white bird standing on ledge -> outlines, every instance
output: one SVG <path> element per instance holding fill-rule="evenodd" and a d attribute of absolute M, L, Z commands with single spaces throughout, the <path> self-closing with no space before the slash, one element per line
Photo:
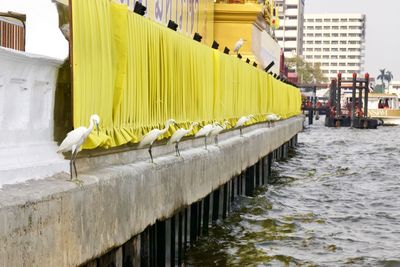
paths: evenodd
<path fill-rule="evenodd" d="M 68 152 L 66 151 L 71 151 L 70 168 L 71 182 L 73 179 L 72 165 L 73 165 L 75 172 L 76 179 L 78 180 L 78 177 L 75 162 L 77 154 L 82 150 L 82 146 L 85 141 L 93 129 L 96 124 L 97 131 L 99 134 L 99 129 L 100 117 L 94 113 L 90 118 L 90 124 L 88 128 L 82 126 L 75 129 L 69 132 L 59 147 L 57 153 Z"/>
<path fill-rule="evenodd" d="M 234 49 L 234 53 L 235 51 L 238 55 L 240 49 L 243 45 L 246 40 L 242 38 L 240 38 L 236 43 Z"/>
<path fill-rule="evenodd" d="M 210 137 L 213 137 L 214 135 L 214 141 L 216 146 L 218 146 L 218 136 L 222 131 L 226 129 L 227 125 L 230 124 L 226 119 L 222 125 L 218 123 L 211 132 L 210 135 Z"/>
<path fill-rule="evenodd" d="M 141 148 L 147 145 L 151 145 L 149 147 L 148 153 L 149 152 L 151 160 L 151 163 L 153 163 L 152 148 L 152 146 L 155 140 L 157 140 L 158 137 L 166 133 L 168 130 L 171 124 L 176 124 L 175 120 L 171 119 L 170 119 L 166 121 L 165 128 L 160 130 L 161 129 L 156 128 L 147 133 L 143 138 L 139 144 L 139 148 Z"/>
<path fill-rule="evenodd" d="M 251 114 L 247 116 L 243 116 L 240 118 L 239 119 L 234 127 L 235 128 L 239 128 L 240 130 L 240 136 L 243 137 L 242 130 L 242 129 L 246 122 L 251 121 L 249 120 L 254 119 L 254 116 Z"/>
<path fill-rule="evenodd" d="M 204 138 L 205 149 L 207 150 L 207 138 L 213 130 L 218 123 L 219 122 L 215 122 L 212 124 L 208 124 L 201 128 L 195 135 L 195 137 L 199 137 L 204 136 L 205 140 Z"/>
<path fill-rule="evenodd" d="M 189 129 L 187 129 L 181 128 L 174 132 L 170 139 L 169 138 L 168 144 L 172 144 L 175 143 L 175 148 L 176 156 L 180 156 L 179 145 L 180 140 L 186 135 L 192 131 L 194 126 L 198 125 L 198 122 L 192 122 Z"/>
<path fill-rule="evenodd" d="M 267 117 L 268 123 L 270 128 L 272 123 L 272 126 L 274 126 L 274 121 L 276 121 L 280 120 L 280 116 L 279 116 L 275 114 L 268 114 Z"/>

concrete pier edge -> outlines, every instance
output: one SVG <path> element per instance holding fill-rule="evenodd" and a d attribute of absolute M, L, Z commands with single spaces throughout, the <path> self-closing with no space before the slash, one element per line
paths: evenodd
<path fill-rule="evenodd" d="M 177 158 L 172 153 L 156 157 L 156 164 L 151 164 L 146 161 L 131 162 L 125 161 L 119 165 L 112 164 L 102 168 L 103 158 L 93 158 L 84 163 L 88 166 L 95 166 L 81 175 L 85 185 L 81 186 L 66 181 L 69 177 L 66 173 L 46 179 L 23 184 L 4 187 L 0 193 L 0 266 L 75 266 L 100 256 L 111 249 L 120 246 L 158 220 L 169 218 L 180 209 L 201 199 L 220 186 L 289 140 L 302 130 L 303 117 L 299 116 L 275 123 L 274 127 L 268 128 L 267 124 L 260 124 L 246 128 L 244 137 L 239 137 L 238 131 L 227 132 L 220 139 L 219 146 L 210 145 L 208 151 L 202 145 L 182 151 L 182 158 Z"/>

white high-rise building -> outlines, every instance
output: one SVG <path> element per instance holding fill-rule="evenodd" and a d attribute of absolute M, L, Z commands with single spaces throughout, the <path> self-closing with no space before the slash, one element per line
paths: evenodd
<path fill-rule="evenodd" d="M 280 21 L 280 27 L 275 31 L 275 35 L 278 41 L 279 45 L 283 48 L 285 56 L 289 58 L 295 55 L 302 55 L 303 49 L 303 31 L 304 9 L 304 0 L 275 0 L 276 5 L 278 8 L 278 13 Z"/>
<path fill-rule="evenodd" d="M 350 78 L 354 72 L 360 74 L 364 71 L 365 43 L 366 16 L 362 14 L 331 14 L 305 14 L 304 18 L 303 57 L 307 62 L 314 63 L 319 63 L 324 76 L 330 79 L 337 77 L 337 73 L 342 73 L 342 77 L 346 78 Z"/>

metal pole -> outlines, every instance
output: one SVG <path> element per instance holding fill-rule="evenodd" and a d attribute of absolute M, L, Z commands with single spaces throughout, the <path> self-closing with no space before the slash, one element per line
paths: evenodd
<path fill-rule="evenodd" d="M 338 127 L 340 126 L 340 120 L 341 104 L 341 73 L 338 73 L 338 85 L 337 89 L 336 104 L 336 115 L 337 121 L 335 126 Z"/>
<path fill-rule="evenodd" d="M 357 80 L 356 82 L 357 74 L 355 73 L 353 73 L 353 78 L 352 95 L 351 113 L 351 127 L 354 127 L 355 111 L 355 106 L 356 94 Z"/>
<path fill-rule="evenodd" d="M 365 87 L 364 104 L 364 117 L 368 117 L 368 101 L 369 85 L 369 75 L 367 72 L 365 75 Z"/>

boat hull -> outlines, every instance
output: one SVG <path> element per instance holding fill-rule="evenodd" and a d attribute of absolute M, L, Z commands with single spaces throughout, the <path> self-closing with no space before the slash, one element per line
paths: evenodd
<path fill-rule="evenodd" d="M 382 121 L 384 126 L 396 125 L 400 125 L 400 110 L 388 109 L 369 109 L 368 112 L 369 117 L 377 119 Z"/>

